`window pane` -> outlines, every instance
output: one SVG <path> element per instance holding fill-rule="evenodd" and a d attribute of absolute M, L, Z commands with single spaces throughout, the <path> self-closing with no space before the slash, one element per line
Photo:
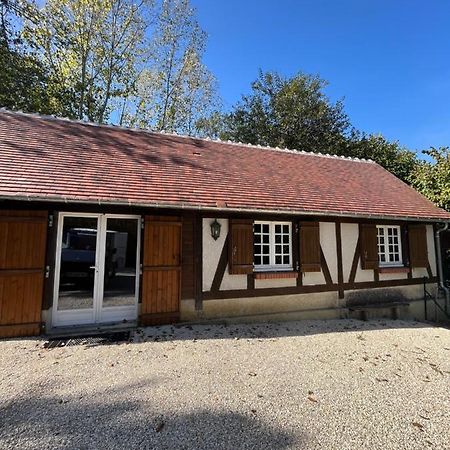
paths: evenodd
<path fill-rule="evenodd" d="M 275 237 L 275 243 L 281 243 L 281 238 L 282 238 L 281 234 L 276 234 Z"/>
<path fill-rule="evenodd" d="M 263 259 L 263 264 L 267 264 L 266 265 L 270 264 L 269 256 L 264 256 Z"/>
<path fill-rule="evenodd" d="M 281 225 L 277 224 L 276 226 L 275 224 L 275 233 L 280 233 L 281 231 Z"/>
<path fill-rule="evenodd" d="M 269 224 L 264 224 L 263 223 L 262 228 L 263 233 L 269 233 Z"/>
<path fill-rule="evenodd" d="M 269 243 L 269 235 L 263 235 L 263 243 Z"/>
<path fill-rule="evenodd" d="M 283 255 L 283 264 L 289 265 L 288 264 L 290 263 L 290 259 L 289 255 L 285 255 L 284 257 Z"/>
<path fill-rule="evenodd" d="M 261 256 L 255 256 L 254 261 L 255 261 L 255 265 L 260 265 L 261 263 Z"/>
<path fill-rule="evenodd" d="M 275 264 L 281 264 L 282 258 L 281 256 L 277 255 L 275 258 Z"/>
<path fill-rule="evenodd" d="M 105 272 L 103 302 L 103 307 L 111 307 L 131 305 L 135 303 L 136 297 L 135 292 L 136 280 L 137 235 L 138 219 L 125 219 L 107 218 L 107 230 L 105 260 Z"/>

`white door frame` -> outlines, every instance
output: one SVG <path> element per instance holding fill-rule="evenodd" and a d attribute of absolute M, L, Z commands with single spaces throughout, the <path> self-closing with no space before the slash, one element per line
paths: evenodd
<path fill-rule="evenodd" d="M 60 326 L 83 325 L 105 323 L 111 323 L 126 320 L 132 321 L 137 319 L 139 294 L 140 264 L 140 248 L 141 232 L 140 215 L 105 214 L 97 213 L 61 212 L 58 215 L 58 223 L 56 253 L 52 315 L 52 327 Z M 61 263 L 63 226 L 65 217 L 72 217 L 93 218 L 97 218 L 97 233 L 96 248 L 95 271 L 93 291 L 93 307 L 88 309 L 68 310 L 58 311 L 59 289 Z M 130 219 L 135 219 L 137 222 L 137 240 L 136 255 L 135 300 L 133 305 L 103 307 L 104 281 L 105 265 L 107 218 Z"/>

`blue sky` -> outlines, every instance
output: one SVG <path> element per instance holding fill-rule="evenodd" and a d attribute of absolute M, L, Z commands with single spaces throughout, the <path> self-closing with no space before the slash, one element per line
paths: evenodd
<path fill-rule="evenodd" d="M 423 0 L 196 0 L 190 0 L 197 10 L 199 22 L 209 35 L 205 62 L 217 77 L 225 108 L 230 108 L 244 93 L 249 92 L 251 81 L 257 77 L 258 69 L 278 71 L 286 75 L 292 75 L 299 71 L 318 73 L 330 82 L 326 92 L 334 100 L 344 97 L 346 109 L 354 126 L 368 132 L 381 133 L 390 139 L 399 141 L 413 150 L 450 145 L 450 1 Z"/>

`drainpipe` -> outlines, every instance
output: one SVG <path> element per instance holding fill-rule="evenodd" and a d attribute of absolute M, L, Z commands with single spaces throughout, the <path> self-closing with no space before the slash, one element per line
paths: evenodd
<path fill-rule="evenodd" d="M 445 293 L 445 311 L 448 312 L 448 305 L 450 297 L 450 289 L 444 285 L 444 280 L 442 260 L 441 237 L 441 233 L 449 229 L 449 224 L 448 222 L 443 225 L 438 223 L 437 229 L 435 235 L 436 246 L 437 266 L 439 280 L 439 284 Z"/>

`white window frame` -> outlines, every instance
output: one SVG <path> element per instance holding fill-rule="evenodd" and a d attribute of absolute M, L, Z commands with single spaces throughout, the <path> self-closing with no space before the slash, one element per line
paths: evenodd
<path fill-rule="evenodd" d="M 377 246 L 378 258 L 380 267 L 403 267 L 404 263 L 403 263 L 402 240 L 401 231 L 401 227 L 398 225 L 377 225 Z M 388 247 L 389 247 L 388 238 L 388 229 L 390 228 L 397 229 L 398 237 L 398 247 L 399 261 L 390 261 L 389 255 L 390 255 Z M 384 254 L 386 261 L 382 262 L 380 258 L 380 253 L 378 239 L 378 229 L 384 229 L 384 233 L 385 243 L 384 242 L 385 250 Z"/>
<path fill-rule="evenodd" d="M 254 264 L 254 270 L 259 272 L 270 271 L 289 271 L 293 270 L 292 236 L 292 223 L 285 221 L 255 221 L 254 225 L 258 224 L 263 225 L 269 225 L 269 256 L 270 264 L 262 264 L 258 265 Z M 275 225 L 287 225 L 289 228 L 289 250 L 290 264 L 275 264 Z M 282 246 L 286 244 L 281 243 Z"/>

